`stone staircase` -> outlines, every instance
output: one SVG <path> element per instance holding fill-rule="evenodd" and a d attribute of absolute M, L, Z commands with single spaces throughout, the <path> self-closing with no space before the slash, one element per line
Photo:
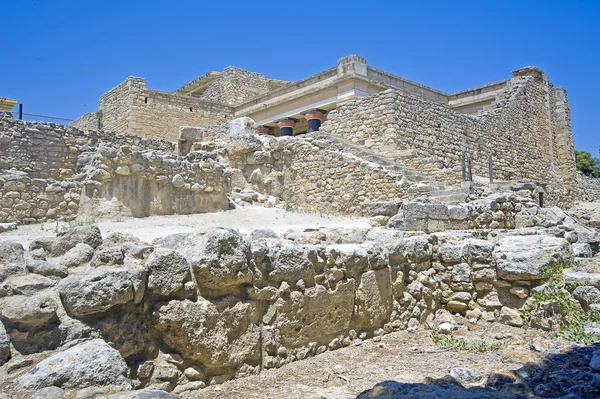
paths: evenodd
<path fill-rule="evenodd" d="M 398 176 L 399 181 L 403 180 L 411 183 L 407 191 L 414 195 L 414 198 L 426 196 L 434 199 L 444 204 L 451 205 L 466 202 L 467 194 L 461 188 L 453 187 L 437 181 L 413 168 L 409 167 L 403 163 L 388 158 L 374 151 L 334 135 L 319 132 L 310 135 L 314 144 L 320 147 L 349 154 L 359 159 L 381 166 L 390 173 Z"/>

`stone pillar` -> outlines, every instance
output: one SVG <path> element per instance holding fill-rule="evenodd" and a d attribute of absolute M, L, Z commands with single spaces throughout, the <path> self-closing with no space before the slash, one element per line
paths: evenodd
<path fill-rule="evenodd" d="M 293 130 L 295 125 L 295 121 L 292 119 L 285 119 L 277 121 L 277 124 L 281 131 L 281 136 L 293 136 Z"/>
<path fill-rule="evenodd" d="M 317 109 L 312 109 L 308 111 L 307 111 L 303 114 L 308 124 L 308 133 L 312 132 L 319 131 L 323 117 L 323 112 Z"/>
<path fill-rule="evenodd" d="M 260 135 L 272 135 L 271 130 L 269 127 L 260 125 L 262 126 L 255 127 L 254 133 Z"/>

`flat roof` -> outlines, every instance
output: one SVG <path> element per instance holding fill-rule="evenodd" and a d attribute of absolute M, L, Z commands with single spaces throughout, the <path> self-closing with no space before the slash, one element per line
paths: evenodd
<path fill-rule="evenodd" d="M 11 111 L 18 101 L 19 100 L 14 99 L 4 98 L 0 97 L 0 110 L 7 111 Z"/>

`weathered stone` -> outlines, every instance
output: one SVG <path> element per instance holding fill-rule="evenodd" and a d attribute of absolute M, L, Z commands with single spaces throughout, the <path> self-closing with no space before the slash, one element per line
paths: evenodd
<path fill-rule="evenodd" d="M 128 368 L 126 364 L 117 351 L 100 339 L 84 342 L 51 356 L 39 363 L 30 371 L 18 379 L 21 386 L 26 390 L 30 391 L 52 386 L 57 386 L 61 388 L 74 388 L 79 389 L 93 386 L 112 385 L 118 385 L 124 390 L 133 388 L 130 380 L 126 377 Z"/>
<path fill-rule="evenodd" d="M 66 252 L 80 243 L 86 244 L 95 249 L 102 244 L 102 238 L 100 230 L 97 226 L 84 226 L 80 227 L 76 227 L 58 236 L 53 242 L 50 251 L 50 256 L 60 256 L 65 254 Z"/>
<path fill-rule="evenodd" d="M 84 274 L 71 275 L 60 282 L 58 288 L 65 309 L 75 317 L 80 317 L 103 312 L 114 306 L 124 304 L 131 301 L 140 302 L 143 296 L 146 281 L 146 273 L 144 267 L 133 267 L 131 268 L 105 268 L 88 272 Z"/>
<path fill-rule="evenodd" d="M 27 329 L 41 327 L 56 315 L 58 307 L 55 301 L 46 295 L 39 294 L 31 296 L 16 295 L 0 299 L 0 321 L 4 322 L 5 324 Z"/>
<path fill-rule="evenodd" d="M 355 302 L 357 309 L 355 322 L 361 328 L 369 329 L 377 327 L 388 321 L 392 310 L 392 297 L 391 274 L 390 268 L 386 268 L 367 272 L 362 274 L 357 290 Z"/>
<path fill-rule="evenodd" d="M 94 248 L 87 244 L 82 243 L 76 244 L 74 248 L 69 249 L 66 253 L 59 258 L 58 263 L 63 266 L 67 267 L 76 267 L 86 263 L 90 261 L 94 254 Z"/>
<path fill-rule="evenodd" d="M 570 260 L 569 243 L 564 239 L 541 235 L 533 235 L 531 236 L 510 236 L 501 239 L 495 251 L 494 256 L 499 276 L 504 279 L 509 281 L 520 280 L 538 280 L 543 278 L 543 273 L 546 267 L 553 263 L 563 263 Z"/>
<path fill-rule="evenodd" d="M 483 374 L 479 371 L 471 369 L 464 367 L 457 367 L 450 370 L 450 375 L 456 380 L 462 384 L 470 384 L 479 382 L 483 378 Z"/>
<path fill-rule="evenodd" d="M 148 289 L 152 294 L 164 296 L 168 296 L 184 289 L 184 284 L 191 280 L 190 265 L 188 260 L 178 252 L 170 249 L 161 248 L 157 248 L 149 257 L 145 264 L 148 276 Z"/>
<path fill-rule="evenodd" d="M 523 321 L 520 314 L 517 310 L 503 306 L 500 312 L 500 321 L 505 324 L 517 327 L 521 327 L 523 325 Z"/>
<path fill-rule="evenodd" d="M 10 276 L 21 275 L 26 273 L 26 267 L 24 255 L 24 247 L 19 243 L 6 240 L 0 240 L 0 282 L 3 281 Z"/>
<path fill-rule="evenodd" d="M 193 276 L 199 288 L 220 289 L 246 284 L 252 282 L 252 273 L 249 267 L 249 262 L 251 258 L 250 245 L 246 238 L 234 230 L 219 228 L 189 234 L 172 236 L 156 241 L 158 245 L 177 250 L 190 261 Z"/>
<path fill-rule="evenodd" d="M 187 300 L 181 301 L 172 300 L 167 303 L 158 304 L 154 312 L 154 324 L 167 344 L 189 359 L 200 361 L 206 367 L 210 369 L 217 369 L 238 366 L 246 362 L 257 361 L 260 357 L 260 342 L 259 313 L 254 302 L 244 301 L 234 297 L 228 297 L 215 301 L 208 301 L 200 296 L 196 302 Z"/>
<path fill-rule="evenodd" d="M 178 397 L 174 395 L 163 390 L 156 389 L 152 388 L 147 388 L 139 390 L 122 392 L 108 396 L 107 399 L 178 399 Z"/>
<path fill-rule="evenodd" d="M 68 274 L 68 270 L 66 267 L 53 262 L 43 260 L 31 259 L 27 259 L 26 264 L 27 270 L 32 273 L 38 274 L 43 276 L 66 277 Z"/>
<path fill-rule="evenodd" d="M 387 216 L 391 217 L 397 214 L 399 209 L 402 204 L 402 202 L 398 200 L 394 200 L 395 201 L 374 202 L 370 204 L 367 208 L 366 212 L 368 216 Z"/>
<path fill-rule="evenodd" d="M 350 327 L 354 307 L 355 295 L 355 282 L 352 278 L 344 282 L 338 282 L 334 290 L 329 290 L 321 285 L 317 285 L 306 289 L 304 293 L 293 291 L 290 295 L 289 300 L 278 300 L 273 306 L 277 306 L 278 313 L 272 324 L 279 331 L 281 344 L 289 348 L 303 346 L 315 341 L 321 344 L 327 344 L 340 333 L 347 331 Z"/>
<path fill-rule="evenodd" d="M 0 366 L 4 365 L 11 357 L 10 339 L 2 322 L 0 322 Z"/>
<path fill-rule="evenodd" d="M 591 304 L 596 304 L 600 303 L 600 291 L 598 288 L 591 286 L 578 286 L 573 292 L 573 296 L 581 305 L 584 310 L 588 310 Z"/>
<path fill-rule="evenodd" d="M 46 277 L 35 274 L 28 274 L 26 275 L 11 277 L 1 284 L 2 289 L 15 295 L 32 295 L 44 289 L 55 285 L 54 281 Z"/>

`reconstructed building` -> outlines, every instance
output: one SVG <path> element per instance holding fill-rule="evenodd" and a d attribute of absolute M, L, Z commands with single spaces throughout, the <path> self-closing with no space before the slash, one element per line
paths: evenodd
<path fill-rule="evenodd" d="M 99 118 L 102 128 L 123 133 L 133 133 L 141 136 L 177 140 L 179 126 L 208 126 L 225 122 L 234 118 L 249 117 L 255 120 L 260 132 L 279 136 L 283 134 L 302 134 L 311 130 L 309 120 L 324 120 L 327 113 L 343 103 L 370 96 L 388 89 L 394 89 L 461 113 L 474 114 L 489 109 L 506 87 L 508 80 L 494 83 L 452 94 L 447 94 L 368 66 L 364 58 L 354 55 L 350 55 L 339 60 L 337 66 L 296 82 L 292 82 L 267 78 L 262 74 L 229 67 L 220 72 L 211 71 L 170 93 L 147 89 L 144 78 L 130 77 L 100 97 L 98 114 L 87 114 L 72 123 L 75 127 L 97 129 Z M 318 130 L 317 123 L 311 127 Z"/>
<path fill-rule="evenodd" d="M 71 124 L 81 129 L 96 129 L 99 123 L 104 129 L 173 141 L 180 139 L 180 126 L 215 127 L 235 118 L 248 117 L 255 121 L 255 133 L 275 136 L 296 135 L 321 130 L 371 151 L 384 158 L 416 169 L 437 181 L 457 187 L 464 178 L 465 161 L 475 177 L 488 178 L 492 166 L 494 180 L 534 179 L 548 185 L 549 196 L 569 202 L 578 195 L 575 181 L 577 174 L 574 160 L 569 107 L 565 89 L 555 87 L 538 67 L 527 67 L 516 70 L 509 79 L 450 94 L 433 89 L 371 67 L 362 56 L 350 55 L 339 60 L 335 67 L 293 83 L 268 78 L 261 74 L 230 67 L 220 72 L 210 72 L 170 93 L 148 89 L 143 78 L 130 77 L 100 98 L 99 111 L 94 115 L 85 115 Z"/>

